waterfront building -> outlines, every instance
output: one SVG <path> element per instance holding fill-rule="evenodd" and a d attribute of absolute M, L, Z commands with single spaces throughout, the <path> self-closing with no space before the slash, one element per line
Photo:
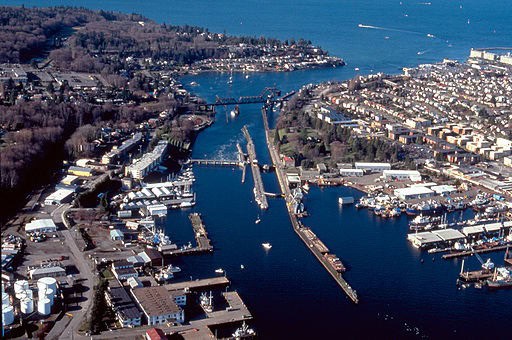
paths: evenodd
<path fill-rule="evenodd" d="M 377 172 L 381 172 L 385 170 L 391 170 L 391 164 L 389 163 L 383 163 L 357 162 L 356 161 L 355 166 L 356 169 L 360 169 L 364 171 Z"/>
<path fill-rule="evenodd" d="M 434 191 L 428 188 L 420 186 L 416 186 L 418 187 L 411 187 L 396 189 L 394 191 L 394 195 L 399 198 L 405 201 L 407 200 L 414 199 L 426 198 L 431 197 L 435 195 Z"/>
<path fill-rule="evenodd" d="M 148 325 L 161 325 L 166 324 L 169 322 L 173 322 L 184 323 L 185 318 L 183 309 L 178 306 L 171 295 L 164 286 L 155 286 L 154 287 L 138 288 L 132 290 L 133 295 L 140 308 L 143 312 L 146 318 Z"/>
<path fill-rule="evenodd" d="M 125 171 L 125 175 L 129 175 L 136 179 L 142 179 L 157 167 L 163 159 L 166 153 L 168 145 L 168 141 L 160 141 L 157 145 L 152 151 L 147 153 L 141 158 L 136 161 L 132 164 L 127 167 Z"/>
<path fill-rule="evenodd" d="M 44 233 L 53 232 L 57 231 L 57 227 L 52 219 L 37 219 L 30 222 L 25 225 L 25 233 L 39 232 Z"/>
<path fill-rule="evenodd" d="M 131 138 L 124 142 L 118 147 L 114 146 L 111 151 L 107 152 L 106 154 L 102 156 L 101 163 L 104 164 L 110 164 L 115 162 L 121 158 L 125 157 L 128 153 L 137 147 L 142 141 L 143 134 L 140 132 L 136 132 Z"/>
<path fill-rule="evenodd" d="M 384 170 L 383 172 L 383 176 L 385 180 L 409 180 L 415 182 L 419 182 L 422 178 L 420 173 L 416 170 Z"/>

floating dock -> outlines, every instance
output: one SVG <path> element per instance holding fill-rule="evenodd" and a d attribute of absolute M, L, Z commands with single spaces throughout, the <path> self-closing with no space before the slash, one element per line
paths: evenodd
<path fill-rule="evenodd" d="M 256 156 L 255 147 L 246 125 L 241 129 L 247 141 L 247 145 L 248 157 L 252 172 L 254 181 L 254 193 L 255 199 L 261 209 L 264 210 L 268 209 L 268 202 L 266 197 L 260 170 Z"/>
<path fill-rule="evenodd" d="M 337 271 L 336 267 L 329 256 L 323 256 L 329 252 L 329 251 L 323 242 L 308 228 L 302 226 L 298 218 L 291 209 L 292 205 L 286 204 L 287 208 L 292 225 L 295 232 L 317 259 L 331 275 L 351 301 L 357 304 L 359 300 L 357 293 L 348 283 L 343 277 L 341 273 Z M 266 141 L 273 163 L 276 169 L 277 178 L 283 193 L 287 201 L 294 200 L 288 186 L 286 179 L 279 164 L 279 157 L 277 151 L 274 147 L 269 137 L 267 117 L 266 111 L 267 107 L 265 105 L 262 110 L 262 114 L 264 121 Z"/>

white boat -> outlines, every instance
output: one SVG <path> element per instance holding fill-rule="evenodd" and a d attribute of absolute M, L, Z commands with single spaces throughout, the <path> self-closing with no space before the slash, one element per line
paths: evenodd
<path fill-rule="evenodd" d="M 255 219 L 255 224 L 259 224 L 261 221 L 260 217 L 258 216 L 256 220 Z"/>
<path fill-rule="evenodd" d="M 248 327 L 244 321 L 241 327 L 236 329 L 236 330 L 232 335 L 235 339 L 250 338 L 254 337 L 256 334 L 254 330 Z"/>
<path fill-rule="evenodd" d="M 432 38 L 436 37 L 432 34 L 428 33 L 427 36 L 427 37 Z"/>
<path fill-rule="evenodd" d="M 219 268 L 215 270 L 215 273 L 219 274 L 223 274 L 224 272 L 225 271 L 221 268 Z"/>
<path fill-rule="evenodd" d="M 202 293 L 200 297 L 200 303 L 201 307 L 205 310 L 205 312 L 209 313 L 213 312 L 213 300 L 212 293 L 210 290 L 210 294 L 208 297 L 206 293 Z"/>
<path fill-rule="evenodd" d="M 266 250 L 267 248 L 267 250 L 272 248 L 272 245 L 269 243 L 262 243 L 262 245 Z"/>
<path fill-rule="evenodd" d="M 242 270 L 245 268 L 243 264 L 241 264 L 240 267 Z"/>

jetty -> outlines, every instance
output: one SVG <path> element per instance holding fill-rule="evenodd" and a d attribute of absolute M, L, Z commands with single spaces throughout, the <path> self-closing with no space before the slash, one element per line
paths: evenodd
<path fill-rule="evenodd" d="M 218 277 L 213 277 L 211 278 L 194 280 L 168 284 L 164 285 L 165 288 L 170 291 L 181 290 L 186 289 L 192 291 L 211 290 L 209 289 L 229 286 L 230 282 L 228 278 L 224 276 L 220 276 Z"/>
<path fill-rule="evenodd" d="M 268 209 L 268 202 L 266 197 L 260 170 L 256 156 L 256 152 L 254 144 L 246 125 L 243 125 L 242 131 L 247 141 L 247 150 L 248 158 L 251 168 L 253 176 L 254 182 L 254 193 L 255 199 L 261 209 L 264 210 Z"/>
<path fill-rule="evenodd" d="M 325 244 L 312 232 L 310 228 L 303 226 L 298 217 L 293 211 L 293 204 L 286 204 L 288 212 L 292 225 L 294 231 L 300 238 L 317 259 L 338 284 L 344 292 L 353 303 L 357 304 L 359 300 L 356 290 L 353 289 L 343 277 L 341 273 L 337 271 L 335 265 L 329 259 L 329 250 Z M 280 165 L 278 153 L 269 137 L 267 115 L 266 110 L 270 107 L 264 106 L 262 110 L 262 116 L 264 120 L 266 142 L 274 165 L 276 170 L 278 181 L 284 196 L 288 203 L 293 202 L 293 197 L 289 188 L 286 177 Z"/>

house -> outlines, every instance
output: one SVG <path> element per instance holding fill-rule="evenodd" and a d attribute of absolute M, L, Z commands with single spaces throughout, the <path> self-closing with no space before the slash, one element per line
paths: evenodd
<path fill-rule="evenodd" d="M 134 268 L 133 263 L 131 263 L 126 260 L 120 260 L 122 261 L 117 261 L 112 263 L 112 271 L 114 275 L 119 281 L 123 281 L 128 279 L 130 277 L 138 277 L 138 273 L 137 272 Z"/>
<path fill-rule="evenodd" d="M 175 322 L 182 323 L 185 321 L 184 310 L 176 304 L 172 296 L 164 286 L 154 286 L 153 287 L 137 288 L 132 290 L 132 294 L 146 318 L 148 325 L 164 325 L 170 322 Z"/>
<path fill-rule="evenodd" d="M 57 227 L 52 219 L 37 219 L 30 222 L 25 225 L 25 232 L 27 233 L 40 232 L 42 233 L 55 232 L 57 231 Z"/>

